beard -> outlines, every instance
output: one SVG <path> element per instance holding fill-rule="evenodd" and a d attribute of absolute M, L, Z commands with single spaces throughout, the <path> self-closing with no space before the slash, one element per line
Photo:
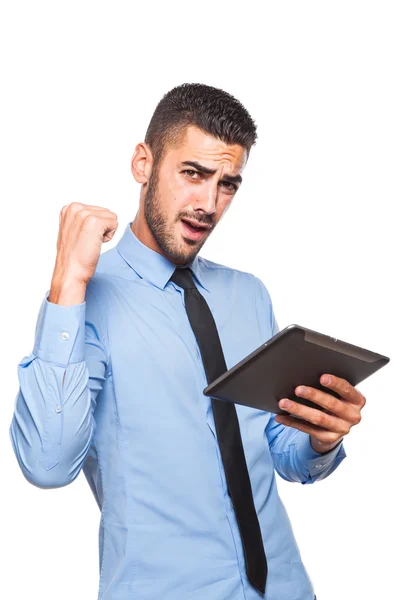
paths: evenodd
<path fill-rule="evenodd" d="M 174 231 L 173 224 L 169 225 L 158 194 L 158 166 L 154 165 L 149 179 L 148 186 L 144 201 L 144 213 L 145 219 L 153 237 L 164 255 L 173 262 L 180 264 L 190 262 L 197 255 L 207 238 L 204 239 L 202 243 L 185 238 L 185 241 L 177 238 L 177 234 L 174 235 Z M 189 218 L 197 218 L 191 216 Z"/>

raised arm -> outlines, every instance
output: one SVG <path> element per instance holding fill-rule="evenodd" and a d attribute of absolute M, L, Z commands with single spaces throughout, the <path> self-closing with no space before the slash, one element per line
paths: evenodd
<path fill-rule="evenodd" d="M 66 485 L 74 480 L 80 471 L 88 451 L 95 426 L 93 414 L 96 404 L 96 398 L 107 375 L 108 354 L 106 329 L 101 309 L 96 299 L 95 286 L 91 289 L 90 279 L 94 273 L 100 253 L 101 244 L 113 237 L 117 227 L 116 215 L 105 209 L 74 203 L 63 208 L 60 214 L 60 227 L 57 245 L 57 257 L 50 290 L 43 300 L 37 321 L 33 352 L 22 359 L 18 366 L 19 389 L 15 401 L 14 411 L 9 431 L 13 449 L 23 474 L 30 483 L 43 488 L 52 488 Z"/>

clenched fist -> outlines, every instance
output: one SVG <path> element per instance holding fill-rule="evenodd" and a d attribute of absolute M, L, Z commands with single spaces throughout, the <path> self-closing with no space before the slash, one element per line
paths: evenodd
<path fill-rule="evenodd" d="M 102 244 L 112 239 L 118 227 L 117 215 L 106 208 L 74 202 L 61 208 L 59 222 L 59 229 L 57 243 L 57 253 L 49 301 L 62 304 L 72 304 L 83 300 L 87 284 L 94 273 L 100 256 Z"/>

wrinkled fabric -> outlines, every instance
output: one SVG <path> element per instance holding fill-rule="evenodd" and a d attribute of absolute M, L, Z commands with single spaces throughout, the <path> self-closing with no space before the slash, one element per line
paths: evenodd
<path fill-rule="evenodd" d="M 169 280 L 176 265 L 138 241 L 129 222 L 117 245 L 100 255 L 96 271 L 89 283 L 83 303 L 67 307 L 49 302 L 47 290 L 36 323 L 34 350 L 18 364 L 19 387 L 9 434 L 21 471 L 29 482 L 44 489 L 68 485 L 83 471 L 101 512 L 99 531 L 99 600 L 260 600 L 312 600 L 315 592 L 297 546 L 289 518 L 278 494 L 275 471 L 286 480 L 309 485 L 332 474 L 346 455 L 342 444 L 323 456 L 312 450 L 307 434 L 274 422 L 273 414 L 236 404 L 245 455 L 268 563 L 268 573 L 265 597 L 256 591 L 247 580 L 241 541 L 226 483 L 217 440 L 210 399 L 202 394 L 207 382 L 197 343 L 187 318 L 182 289 Z M 268 290 L 257 276 L 221 265 L 197 255 L 190 263 L 198 289 L 210 307 L 217 325 L 228 370 L 279 331 Z"/>

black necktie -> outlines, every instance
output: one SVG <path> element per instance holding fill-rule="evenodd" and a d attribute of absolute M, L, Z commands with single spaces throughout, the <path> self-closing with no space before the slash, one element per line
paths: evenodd
<path fill-rule="evenodd" d="M 265 592 L 267 570 L 267 563 L 258 519 L 254 504 L 249 476 L 244 453 L 235 404 L 211 398 L 218 441 L 223 463 L 229 494 L 231 498 L 239 528 L 244 552 L 247 576 L 254 587 L 262 593 Z M 180 287 L 184 289 L 184 298 L 187 315 L 199 346 L 208 383 L 210 383 L 222 374 L 227 371 L 226 365 L 216 325 L 208 304 L 196 287 L 190 269 L 185 267 L 177 267 L 170 279 Z"/>

